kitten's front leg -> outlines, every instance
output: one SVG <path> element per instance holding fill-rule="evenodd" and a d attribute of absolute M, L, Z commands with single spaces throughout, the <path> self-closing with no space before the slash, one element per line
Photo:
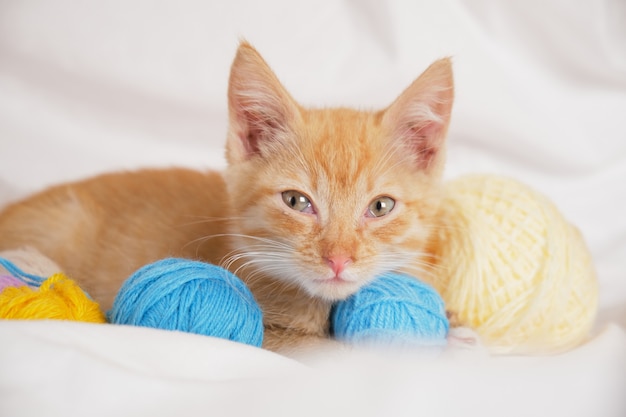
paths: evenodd
<path fill-rule="evenodd" d="M 263 348 L 292 358 L 302 360 L 316 355 L 320 353 L 339 352 L 348 349 L 346 345 L 334 339 L 327 335 L 304 333 L 304 332 L 278 328 L 266 328 L 264 333 Z"/>
<path fill-rule="evenodd" d="M 244 280 L 254 295 L 263 312 L 264 332 L 263 348 L 292 357 L 316 350 L 337 348 L 341 344 L 331 339 L 329 335 L 329 321 L 331 306 L 330 302 L 310 295 L 299 286 L 283 282 L 269 275 L 252 275 L 253 279 L 248 275 L 243 275 Z"/>

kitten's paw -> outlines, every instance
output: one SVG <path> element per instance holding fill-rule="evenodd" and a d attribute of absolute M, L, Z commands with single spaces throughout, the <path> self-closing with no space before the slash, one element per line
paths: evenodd
<path fill-rule="evenodd" d="M 482 342 L 479 335 L 472 329 L 468 327 L 458 327 L 450 329 L 447 340 L 448 344 L 444 355 L 453 357 L 466 356 L 478 358 L 483 358 L 489 355 L 488 351 Z"/>

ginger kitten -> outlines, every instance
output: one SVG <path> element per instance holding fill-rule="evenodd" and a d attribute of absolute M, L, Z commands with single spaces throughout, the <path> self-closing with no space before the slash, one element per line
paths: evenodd
<path fill-rule="evenodd" d="M 225 266 L 246 281 L 263 309 L 266 332 L 263 347 L 284 352 L 328 336 L 328 316 L 331 303 L 350 295 L 383 271 L 402 270 L 434 283 L 431 271 L 446 135 L 453 99 L 452 66 L 447 58 L 435 62 L 386 109 L 374 113 L 349 109 L 307 109 L 300 106 L 288 93 L 256 50 L 245 42 L 240 45 L 232 65 L 228 90 L 229 126 L 226 148 L 228 167 L 224 173 L 171 169 L 107 174 L 84 181 L 56 186 L 6 208 L 0 215 L 0 250 L 31 245 L 52 259 L 108 310 L 122 282 L 139 267 L 164 257 L 175 256 L 203 260 Z"/>

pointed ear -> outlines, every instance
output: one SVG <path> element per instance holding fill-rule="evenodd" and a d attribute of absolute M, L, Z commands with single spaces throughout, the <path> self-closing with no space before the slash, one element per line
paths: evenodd
<path fill-rule="evenodd" d="M 404 149 L 408 148 L 418 168 L 429 172 L 443 164 L 445 145 L 445 138 L 449 123 L 453 100 L 454 91 L 452 69 L 450 59 L 446 58 L 435 62 L 398 97 L 384 112 L 382 122 L 393 141 L 400 141 L 400 145 Z"/>
<path fill-rule="evenodd" d="M 241 42 L 231 68 L 228 93 L 229 109 L 229 127 L 227 143 L 227 159 L 229 163 L 240 162 L 248 159 L 284 141 L 295 120 L 299 115 L 299 108 L 258 52 L 246 42 Z"/>

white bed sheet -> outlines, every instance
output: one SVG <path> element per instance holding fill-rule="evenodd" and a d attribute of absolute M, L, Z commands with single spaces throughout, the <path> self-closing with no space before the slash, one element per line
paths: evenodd
<path fill-rule="evenodd" d="M 421 411 L 430 415 L 556 415 L 626 415 L 626 119 L 626 3 L 618 0 L 500 2 L 496 0 L 390 1 L 332 1 L 300 2 L 283 0 L 214 2 L 38 1 L 4 1 L 0 3 L 0 204 L 52 184 L 112 170 L 178 165 L 204 169 L 224 167 L 223 144 L 226 128 L 226 91 L 228 71 L 239 37 L 249 39 L 261 52 L 296 99 L 307 105 L 346 105 L 373 109 L 385 106 L 435 58 L 453 56 L 457 94 L 449 140 L 448 178 L 468 172 L 489 172 L 514 176 L 549 195 L 586 237 L 595 260 L 600 284 L 600 315 L 592 340 L 585 346 L 559 356 L 540 358 L 484 358 L 475 351 L 456 359 L 428 364 L 414 358 L 382 358 L 354 352 L 348 358 L 320 360 L 305 366 L 270 353 L 214 339 L 174 333 L 73 323 L 0 322 L 0 415 L 72 415 L 149 414 L 153 415 L 310 414 L 414 415 Z"/>

